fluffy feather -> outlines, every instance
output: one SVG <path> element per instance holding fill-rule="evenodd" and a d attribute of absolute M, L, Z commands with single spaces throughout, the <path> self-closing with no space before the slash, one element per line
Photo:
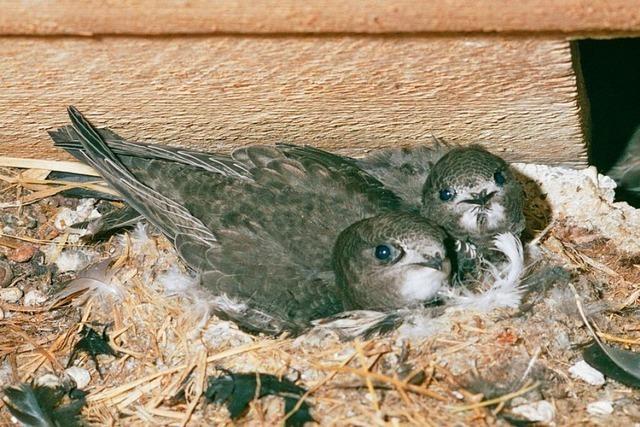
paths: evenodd
<path fill-rule="evenodd" d="M 173 266 L 157 277 L 156 281 L 164 290 L 166 295 L 186 298 L 191 304 L 188 314 L 190 320 L 198 322 L 191 329 L 190 335 L 194 337 L 204 330 L 211 315 L 215 314 L 224 319 L 240 319 L 249 316 L 267 323 L 273 320 L 267 313 L 251 308 L 246 304 L 238 301 L 225 294 L 214 295 L 201 285 L 199 277 L 189 271 L 185 271 Z"/>
<path fill-rule="evenodd" d="M 503 265 L 495 265 L 486 260 L 481 261 L 482 268 L 487 272 L 485 280 L 489 282 L 493 281 L 489 288 L 478 294 L 473 293 L 465 288 L 446 289 L 443 293 L 449 305 L 472 309 L 479 311 L 490 311 L 499 307 L 515 308 L 519 305 L 526 290 L 521 285 L 521 280 L 524 270 L 524 259 L 522 243 L 513 233 L 503 233 L 496 236 L 493 242 L 495 250 L 502 253 L 508 259 Z"/>
<path fill-rule="evenodd" d="M 138 222 L 130 233 L 118 235 L 117 240 L 120 247 L 123 248 L 130 244 L 132 253 L 138 255 L 157 254 L 157 249 L 155 241 L 150 235 L 148 228 L 148 224 L 144 222 Z"/>
<path fill-rule="evenodd" d="M 394 329 L 403 319 L 403 314 L 401 310 L 389 313 L 369 310 L 354 310 L 337 314 L 328 318 L 320 319 L 312 322 L 315 329 L 335 332 L 342 340 L 352 339 L 356 337 L 367 337 L 388 331 Z"/>
<path fill-rule="evenodd" d="M 121 301 L 125 297 L 125 292 L 118 281 L 114 279 L 114 273 L 109 267 L 111 260 L 109 259 L 97 263 L 80 272 L 76 278 L 67 283 L 65 287 L 56 295 L 55 301 L 58 302 L 66 299 L 76 294 L 83 294 L 78 298 L 74 299 L 74 305 L 83 305 L 91 296 L 103 301 L 107 298 L 111 298 L 117 301 Z"/>
<path fill-rule="evenodd" d="M 399 340 L 413 340 L 426 338 L 437 334 L 447 330 L 451 327 L 453 317 L 442 313 L 444 307 L 435 307 L 431 308 L 426 308 L 418 310 L 414 310 L 409 314 L 404 317 L 402 324 L 398 329 L 398 336 Z"/>
<path fill-rule="evenodd" d="M 94 259 L 96 255 L 94 251 L 81 248 L 79 249 L 65 249 L 56 257 L 54 262 L 57 267 L 59 272 L 80 271 L 89 266 Z M 53 245 L 53 251 L 56 251 L 55 245 Z"/>
<path fill-rule="evenodd" d="M 204 328 L 211 315 L 213 300 L 212 295 L 200 286 L 200 281 L 197 276 L 176 266 L 171 266 L 167 271 L 157 276 L 156 281 L 164 290 L 166 295 L 187 298 L 192 304 L 188 312 L 191 319 L 195 319 L 197 323 L 191 330 L 190 335 L 195 336 Z"/>

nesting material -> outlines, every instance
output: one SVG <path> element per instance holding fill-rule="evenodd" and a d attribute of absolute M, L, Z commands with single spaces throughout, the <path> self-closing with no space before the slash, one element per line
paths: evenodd
<path fill-rule="evenodd" d="M 0 259 L 0 288 L 2 288 L 10 285 L 12 281 L 13 277 L 13 272 L 11 266 L 5 261 Z"/>
<path fill-rule="evenodd" d="M 612 240 L 619 249 L 632 253 L 640 252 L 640 241 L 637 237 L 640 229 L 640 210 L 634 208 L 625 203 L 614 203 L 616 185 L 613 179 L 597 173 L 595 166 L 580 170 L 531 164 L 514 164 L 515 168 L 531 180 L 528 187 L 537 186 L 542 192 L 555 218 L 568 218 L 572 223 L 588 230 L 594 230 L 603 237 Z"/>
<path fill-rule="evenodd" d="M 527 192 L 533 221 L 528 230 L 534 240 L 511 269 L 487 268 L 499 285 L 494 296 L 505 297 L 508 288 L 522 303 L 453 307 L 441 312 L 412 313 L 394 333 L 370 339 L 343 341 L 334 332 L 317 330 L 299 337 L 264 337 L 247 335 L 233 324 L 208 315 L 205 293 L 177 258 L 170 244 L 151 228 L 142 226 L 102 243 L 90 244 L 72 238 L 67 228 L 50 232 L 60 211 L 86 212 L 87 203 L 58 196 L 58 184 L 26 184 L 20 169 L 0 170 L 0 200 L 5 212 L 19 219 L 38 218 L 34 227 L 14 226 L 0 238 L 0 252 L 6 255 L 24 243 L 38 250 L 28 262 L 9 261 L 15 279 L 6 289 L 15 294 L 10 300 L 0 299 L 4 319 L 0 321 L 0 380 L 5 384 L 25 383 L 52 373 L 54 378 L 72 377 L 88 394 L 82 416 L 96 425 L 219 425 L 231 422 L 224 404 L 205 404 L 203 396 L 208 376 L 219 375 L 218 366 L 237 372 L 261 372 L 288 379 L 304 387 L 313 418 L 323 425 L 451 425 L 504 424 L 508 419 L 560 424 L 598 422 L 610 408 L 600 402 L 606 400 L 615 410 L 607 415 L 607 423 L 629 425 L 639 421 L 634 416 L 635 392 L 610 379 L 596 386 L 572 377 L 571 367 L 581 360 L 581 347 L 590 340 L 566 283 L 570 280 L 585 305 L 585 311 L 604 342 L 640 351 L 640 326 L 637 320 L 640 276 L 639 213 L 627 205 L 613 202 L 611 180 L 588 171 L 576 171 L 532 165 L 516 165 L 530 179 Z M 67 370 L 67 363 L 84 324 L 99 332 L 105 328 L 116 355 L 97 355 L 102 377 L 90 357 L 82 352 Z M 239 422 L 249 425 L 276 425 L 283 422 L 283 401 L 274 397 L 254 401 Z M 552 264 L 570 271 L 570 279 L 527 281 L 530 273 Z M 94 266 L 87 270 L 61 268 L 57 260 L 66 253 L 82 253 Z M 23 295 L 35 290 L 50 298 L 41 305 L 25 305 Z M 0 402 L 0 425 L 12 422 L 6 407 Z M 519 254 L 513 244 L 508 252 Z M 521 284 L 531 283 L 522 293 Z"/>

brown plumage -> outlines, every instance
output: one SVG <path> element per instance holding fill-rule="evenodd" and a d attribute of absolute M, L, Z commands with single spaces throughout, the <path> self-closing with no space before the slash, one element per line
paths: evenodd
<path fill-rule="evenodd" d="M 95 129 L 74 107 L 68 110 L 73 125 L 50 133 L 56 143 L 96 169 L 130 206 L 158 228 L 175 246 L 182 259 L 199 274 L 202 285 L 211 292 L 213 307 L 217 314 L 235 321 L 246 330 L 269 333 L 302 332 L 315 320 L 352 308 L 390 309 L 421 303 L 433 297 L 447 277 L 442 231 L 419 215 L 401 212 L 405 206 L 401 199 L 349 160 L 302 147 L 286 146 L 254 146 L 237 150 L 228 156 L 156 145 L 129 142 L 110 131 Z"/>

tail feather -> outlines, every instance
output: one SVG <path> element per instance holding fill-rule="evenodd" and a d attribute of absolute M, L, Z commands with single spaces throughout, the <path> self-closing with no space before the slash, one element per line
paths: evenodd
<path fill-rule="evenodd" d="M 48 131 L 49 135 L 54 142 L 54 146 L 64 149 L 68 151 L 73 150 L 82 150 L 81 138 L 74 128 L 73 126 L 68 125 L 57 129 Z M 123 138 L 108 128 L 94 128 L 96 132 L 98 132 L 102 138 L 112 150 L 117 153 L 117 147 L 111 147 L 112 144 L 117 141 L 124 141 Z"/>
<path fill-rule="evenodd" d="M 83 149 L 79 151 L 84 157 L 86 162 L 96 169 L 106 181 L 122 194 L 128 203 L 162 231 L 167 237 L 174 240 L 180 235 L 198 243 L 206 248 L 218 241 L 212 232 L 205 227 L 200 220 L 192 216 L 190 212 L 182 206 L 139 181 L 119 160 L 93 125 L 74 107 L 70 105 L 68 112 L 73 126 L 78 135 Z"/>
<path fill-rule="evenodd" d="M 149 143 L 129 142 L 108 128 L 94 128 L 76 109 L 72 109 L 76 118 L 85 124 L 79 129 L 85 129 L 90 126 L 91 132 L 85 136 L 94 138 L 99 137 L 116 157 L 124 156 L 145 159 L 154 159 L 180 163 L 200 169 L 228 176 L 233 176 L 245 180 L 250 173 L 249 167 L 227 155 L 218 155 L 200 151 Z M 66 126 L 48 132 L 54 142 L 54 146 L 64 149 L 79 160 L 85 162 L 86 158 L 83 152 L 82 138 L 73 126 Z"/>
<path fill-rule="evenodd" d="M 49 135 L 54 142 L 54 146 L 62 148 L 77 159 L 83 162 L 87 159 L 82 152 L 82 146 L 78 135 L 72 126 L 66 126 L 56 130 L 48 131 Z"/>
<path fill-rule="evenodd" d="M 103 138 L 89 121 L 73 106 L 69 106 L 67 110 L 71 121 L 74 128 L 78 133 L 81 138 L 81 142 L 83 146 L 87 151 L 95 153 L 100 156 L 113 161 L 115 163 L 121 165 L 119 161 L 109 148 Z"/>

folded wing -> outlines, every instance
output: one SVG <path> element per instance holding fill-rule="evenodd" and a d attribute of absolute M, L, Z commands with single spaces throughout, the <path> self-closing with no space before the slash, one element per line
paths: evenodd
<path fill-rule="evenodd" d="M 71 145 L 58 143 L 97 170 L 123 197 L 129 204 L 163 232 L 171 240 L 186 263 L 200 273 L 203 285 L 221 299 L 217 312 L 231 318 L 247 329 L 276 334 L 284 330 L 298 332 L 307 327 L 311 320 L 334 314 L 342 310 L 331 267 L 332 247 L 340 231 L 355 221 L 400 207 L 400 200 L 373 178 L 361 171 L 340 169 L 307 156 L 295 156 L 280 148 L 258 146 L 236 150 L 230 157 L 127 142 L 108 131 L 98 131 L 74 107 L 68 109 L 74 128 L 63 128 L 52 135 L 56 141 L 71 141 Z"/>

